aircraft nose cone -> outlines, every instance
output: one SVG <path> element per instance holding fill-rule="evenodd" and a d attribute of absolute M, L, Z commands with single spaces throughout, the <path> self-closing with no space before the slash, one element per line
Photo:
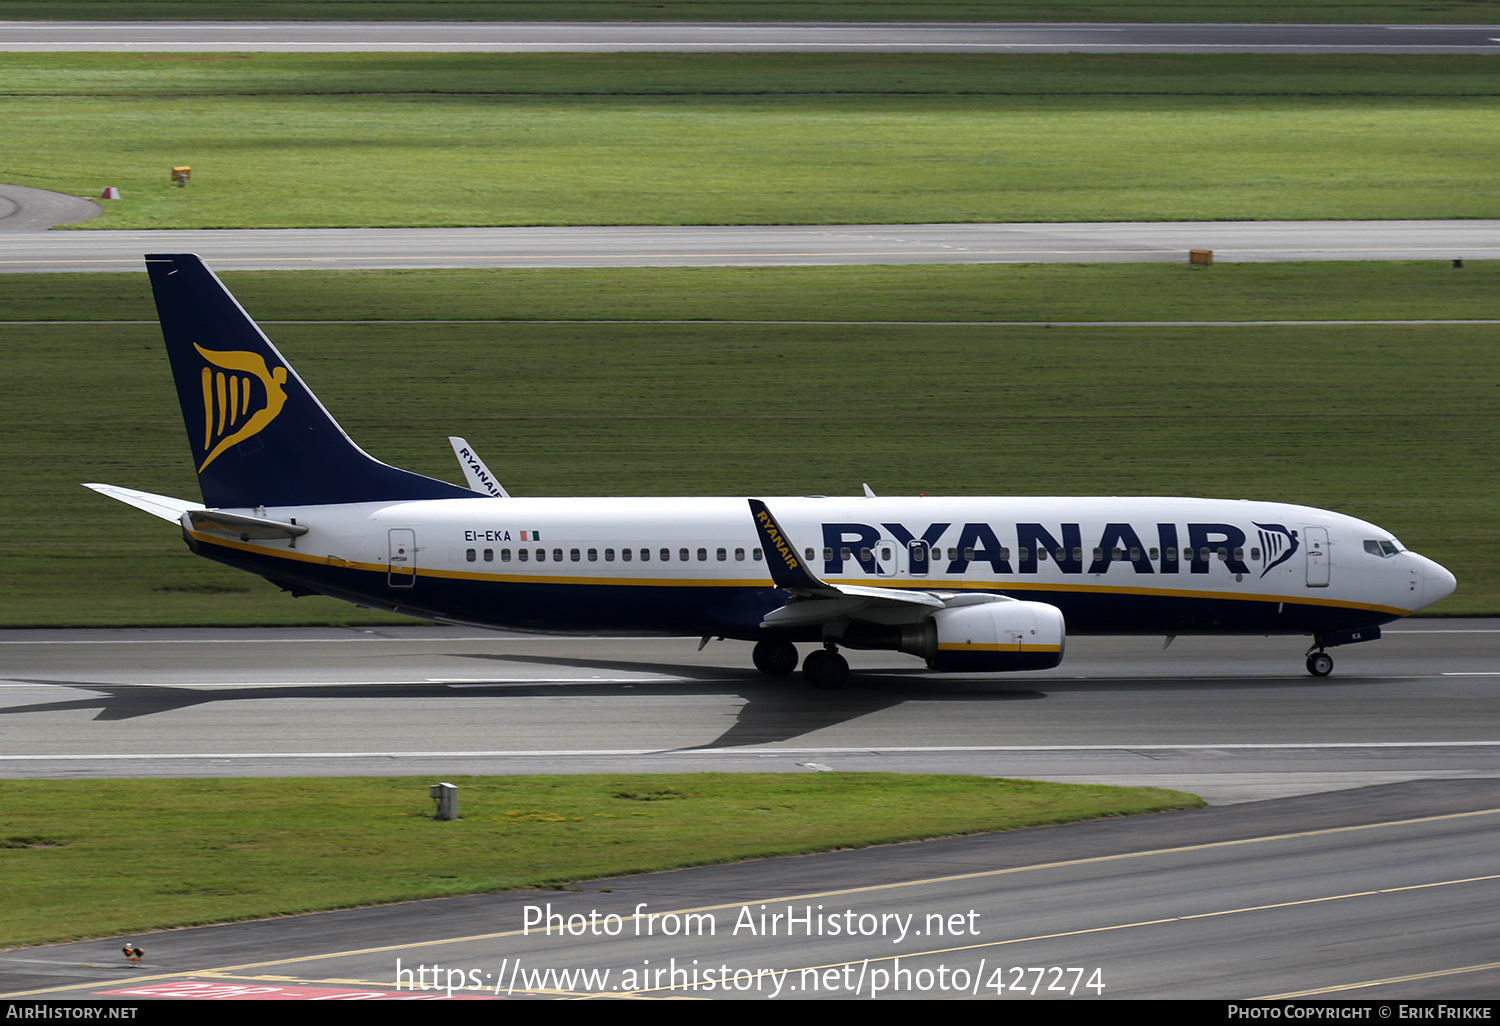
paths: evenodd
<path fill-rule="evenodd" d="M 1444 567 L 1434 561 L 1424 558 L 1423 589 L 1423 600 L 1424 606 L 1433 604 L 1451 595 L 1456 588 L 1456 577 Z"/>

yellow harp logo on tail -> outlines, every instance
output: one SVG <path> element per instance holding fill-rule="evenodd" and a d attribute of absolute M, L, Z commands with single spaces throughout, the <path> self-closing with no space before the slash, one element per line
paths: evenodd
<path fill-rule="evenodd" d="M 283 386 L 287 380 L 287 369 L 280 366 L 270 369 L 259 354 L 244 351 L 218 352 L 206 350 L 194 343 L 198 352 L 210 365 L 202 369 L 202 390 L 205 416 L 203 448 L 206 455 L 199 467 L 199 473 L 225 450 L 257 434 L 270 424 L 281 411 L 287 399 Z M 258 382 L 260 395 L 254 396 Z"/>

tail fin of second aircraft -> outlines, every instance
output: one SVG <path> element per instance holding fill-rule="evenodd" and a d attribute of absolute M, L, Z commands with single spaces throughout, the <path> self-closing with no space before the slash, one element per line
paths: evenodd
<path fill-rule="evenodd" d="M 148 271 L 205 503 L 210 508 L 302 505 L 460 497 L 473 497 L 473 491 L 386 465 L 365 453 L 346 434 L 214 274 L 194 254 L 146 255 Z"/>

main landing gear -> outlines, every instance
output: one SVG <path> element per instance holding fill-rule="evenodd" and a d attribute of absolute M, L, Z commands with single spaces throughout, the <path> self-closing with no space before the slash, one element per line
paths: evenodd
<path fill-rule="evenodd" d="M 752 657 L 755 666 L 760 672 L 773 676 L 788 676 L 797 668 L 799 656 L 795 646 L 786 641 L 760 641 L 754 645 Z"/>
<path fill-rule="evenodd" d="M 804 676 L 810 686 L 820 689 L 835 690 L 844 687 L 849 677 L 849 666 L 847 660 L 830 644 L 829 647 L 812 652 L 805 659 L 803 665 Z"/>
<path fill-rule="evenodd" d="M 847 683 L 850 673 L 848 662 L 833 646 L 829 646 L 810 653 L 802 663 L 803 675 L 809 685 L 815 688 L 831 690 L 841 688 Z M 757 669 L 770 676 L 788 676 L 796 669 L 799 657 L 795 645 L 784 641 L 761 641 L 754 646 L 752 658 Z"/>

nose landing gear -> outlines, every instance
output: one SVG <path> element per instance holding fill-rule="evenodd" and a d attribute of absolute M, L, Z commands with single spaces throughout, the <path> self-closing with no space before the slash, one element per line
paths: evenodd
<path fill-rule="evenodd" d="M 1316 677 L 1325 677 L 1332 673 L 1334 665 L 1332 657 L 1323 650 L 1319 649 L 1308 653 L 1306 664 L 1308 673 Z"/>

